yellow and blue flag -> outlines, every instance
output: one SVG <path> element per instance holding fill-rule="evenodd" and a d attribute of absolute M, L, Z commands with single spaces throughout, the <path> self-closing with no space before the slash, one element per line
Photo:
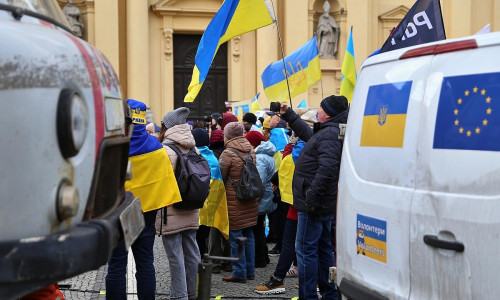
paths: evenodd
<path fill-rule="evenodd" d="M 286 71 L 281 60 L 270 64 L 263 72 L 261 76 L 265 93 L 269 101 L 282 101 L 288 98 L 288 90 L 286 80 L 287 75 L 290 88 L 291 98 L 308 90 L 308 88 L 321 79 L 321 71 L 316 38 L 314 37 L 304 45 L 286 57 L 284 58 L 286 67 Z"/>
<path fill-rule="evenodd" d="M 279 184 L 279 189 L 282 201 L 289 204 L 293 205 L 293 200 L 292 181 L 295 168 L 295 164 L 292 155 L 288 155 L 283 158 L 281 162 L 278 170 Z"/>
<path fill-rule="evenodd" d="M 188 88 L 188 92 L 184 99 L 184 102 L 193 102 L 201 89 L 207 75 L 213 59 L 220 45 L 234 37 L 257 29 L 273 23 L 275 18 L 268 0 L 225 0 L 221 7 L 207 27 L 200 41 L 195 58 L 195 64 L 192 77 L 191 82 Z"/>
<path fill-rule="evenodd" d="M 125 182 L 125 189 L 131 192 L 140 199 L 143 212 L 146 212 L 161 208 L 182 201 L 181 197 L 171 163 L 168 155 L 157 138 L 147 133 L 145 126 L 145 115 L 146 107 L 144 103 L 132 99 L 128 99 L 129 106 L 131 107 L 134 126 L 132 135 L 130 140 L 129 157 L 129 161 L 132 165 L 132 179 Z"/>
<path fill-rule="evenodd" d="M 485 73 L 472 75 L 445 77 L 443 80 L 436 118 L 433 148 L 442 149 L 476 150 L 493 151 L 500 151 L 500 73 Z"/>
<path fill-rule="evenodd" d="M 347 98 L 349 103 L 351 102 L 353 93 L 357 78 L 356 71 L 354 56 L 354 50 L 352 32 L 352 26 L 351 29 L 345 54 L 341 71 L 342 75 L 342 78 L 340 90 L 340 94 Z"/>
<path fill-rule="evenodd" d="M 406 117 L 412 83 L 412 81 L 400 82 L 370 86 L 368 92 L 364 113 L 360 142 L 360 146 L 385 147 L 403 147 Z"/>
<path fill-rule="evenodd" d="M 305 99 L 303 99 L 299 104 L 297 107 L 298 108 L 308 108 L 308 107 L 307 103 Z"/>
<path fill-rule="evenodd" d="M 199 221 L 201 225 L 217 228 L 227 240 L 229 236 L 229 224 L 228 217 L 226 193 L 218 161 L 211 150 L 207 146 L 198 147 L 200 154 L 208 161 L 211 171 L 210 192 L 204 204 L 203 208 L 200 209 L 199 214 Z"/>
<path fill-rule="evenodd" d="M 259 102 L 258 103 L 258 98 L 260 94 L 260 92 L 258 92 L 252 101 L 250 105 L 251 108 L 251 112 L 255 114 L 256 111 L 262 110 L 262 108 Z"/>

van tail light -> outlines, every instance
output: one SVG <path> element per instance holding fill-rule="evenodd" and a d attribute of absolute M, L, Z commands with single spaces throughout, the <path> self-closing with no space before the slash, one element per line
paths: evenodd
<path fill-rule="evenodd" d="M 411 50 L 408 51 L 401 55 L 399 59 L 404 59 L 428 55 L 435 55 L 450 52 L 478 48 L 477 41 L 473 39 L 471 40 L 467 40 L 447 43 L 445 44 L 433 45 Z"/>

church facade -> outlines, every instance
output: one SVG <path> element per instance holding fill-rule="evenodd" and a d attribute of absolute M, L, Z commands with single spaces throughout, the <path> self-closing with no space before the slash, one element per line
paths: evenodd
<path fill-rule="evenodd" d="M 328 0 L 329 11 L 325 13 L 325 0 L 271 0 L 279 25 L 271 25 L 237 37 L 221 46 L 212 64 L 210 72 L 198 97 L 194 103 L 187 104 L 183 102 L 191 77 L 197 47 L 204 30 L 222 4 L 222 0 L 74 0 L 72 4 L 79 8 L 84 25 L 83 38 L 93 44 L 107 56 L 117 72 L 122 85 L 123 97 L 137 99 L 148 104 L 154 114 L 154 120 L 158 124 L 163 114 L 179 106 L 188 106 L 192 111 L 192 118 L 200 118 L 213 112 L 225 110 L 225 101 L 250 100 L 260 91 L 259 101 L 264 108 L 268 106 L 260 76 L 269 64 L 282 58 L 282 49 L 285 56 L 294 51 L 314 36 L 318 28 L 318 21 L 326 14 L 332 16 L 338 28 L 335 54 L 323 56 L 320 61 L 323 78 L 308 90 L 292 99 L 295 106 L 305 98 L 310 107 L 317 107 L 322 98 L 339 92 L 342 75 L 341 69 L 349 33 L 352 25 L 356 68 L 358 72 L 364 59 L 383 44 L 390 32 L 400 21 L 416 1 L 409 0 Z M 500 30 L 500 0 L 441 0 L 444 24 L 447 38 L 461 37 L 474 34 L 489 23 L 492 31 Z M 67 6 L 67 0 L 58 0 L 61 7 Z"/>

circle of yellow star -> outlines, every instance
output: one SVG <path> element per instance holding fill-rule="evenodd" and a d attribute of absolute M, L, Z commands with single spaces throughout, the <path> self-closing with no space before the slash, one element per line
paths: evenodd
<path fill-rule="evenodd" d="M 454 121 L 454 124 L 458 126 L 459 124 L 459 120 L 458 119 Z"/>
<path fill-rule="evenodd" d="M 459 129 L 459 133 L 461 134 L 465 131 L 464 130 L 461 126 Z"/>
<path fill-rule="evenodd" d="M 492 110 L 491 108 L 488 108 L 486 111 L 487 114 L 491 114 Z"/>
<path fill-rule="evenodd" d="M 470 137 L 472 133 L 471 132 L 469 129 L 467 132 L 467 136 Z"/>
<path fill-rule="evenodd" d="M 455 115 L 458 115 L 459 112 L 458 109 L 455 109 L 454 112 Z"/>
<path fill-rule="evenodd" d="M 491 97 L 487 97 L 486 99 L 486 103 L 490 103 L 491 101 Z"/>
<path fill-rule="evenodd" d="M 481 91 L 481 95 L 485 95 L 486 91 L 487 90 L 483 89 Z"/>
<path fill-rule="evenodd" d="M 468 96 L 470 94 L 469 90 L 467 90 L 464 92 L 465 96 Z"/>
<path fill-rule="evenodd" d="M 457 101 L 459 105 L 462 104 L 463 101 L 460 97 Z"/>
<path fill-rule="evenodd" d="M 475 94 L 478 90 L 478 88 L 476 87 L 475 88 L 474 86 L 473 91 Z"/>
<path fill-rule="evenodd" d="M 476 127 L 475 132 L 477 134 L 481 133 L 480 132 L 480 128 L 478 127 Z"/>
<path fill-rule="evenodd" d="M 485 126 L 488 124 L 488 120 L 486 119 L 485 118 L 482 122 L 484 127 Z"/>

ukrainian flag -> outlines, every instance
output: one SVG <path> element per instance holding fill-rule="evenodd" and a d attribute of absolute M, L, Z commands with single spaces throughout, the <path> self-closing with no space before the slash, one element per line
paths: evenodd
<path fill-rule="evenodd" d="M 260 94 L 260 92 L 258 92 L 252 101 L 250 105 L 251 108 L 251 112 L 255 114 L 256 111 L 262 110 L 262 108 L 259 102 L 258 103 L 258 98 Z"/>
<path fill-rule="evenodd" d="M 365 108 L 361 134 L 360 146 L 385 147 L 403 147 L 406 117 L 412 82 L 407 80 L 406 82 L 401 82 L 377 85 L 369 87 Z"/>
<path fill-rule="evenodd" d="M 282 201 L 289 204 L 293 205 L 293 200 L 292 181 L 295 168 L 295 164 L 292 155 L 288 155 L 283 158 L 279 167 L 278 173 L 279 181 L 279 188 Z"/>
<path fill-rule="evenodd" d="M 234 37 L 257 29 L 268 25 L 274 22 L 275 18 L 268 0 L 225 0 L 221 7 L 207 27 L 200 41 L 195 58 L 195 64 L 192 77 L 191 82 L 188 88 L 188 93 L 185 97 L 184 102 L 193 102 L 198 94 L 207 75 L 213 59 L 220 45 Z"/>
<path fill-rule="evenodd" d="M 200 209 L 199 214 L 199 221 L 201 225 L 204 225 L 217 228 L 227 240 L 229 236 L 229 226 L 227 205 L 226 192 L 218 162 L 212 151 L 206 146 L 202 147 L 197 147 L 200 153 L 209 163 L 211 170 L 210 192 L 204 204 L 203 208 Z"/>
<path fill-rule="evenodd" d="M 354 51 L 352 33 L 352 26 L 351 29 L 345 54 L 341 71 L 342 75 L 342 78 L 340 90 L 340 95 L 344 96 L 348 99 L 349 103 L 351 102 L 355 84 L 356 84 L 356 77 L 357 79 L 355 64 L 354 55 Z"/>
<path fill-rule="evenodd" d="M 291 98 L 305 91 L 315 83 L 321 79 L 321 70 L 317 45 L 315 36 L 304 45 L 286 57 L 284 58 L 286 67 L 286 71 L 281 60 L 270 64 L 263 72 L 261 76 L 266 96 L 271 101 L 282 101 L 289 98 L 286 80 L 286 76 L 288 76 Z"/>
<path fill-rule="evenodd" d="M 129 157 L 129 161 L 132 165 L 132 179 L 125 182 L 125 189 L 131 192 L 140 199 L 143 212 L 155 210 L 181 201 L 181 197 L 171 163 L 169 159 L 168 155 L 157 138 L 147 133 L 144 125 L 134 124 L 133 133 L 130 142 Z"/>
<path fill-rule="evenodd" d="M 500 73 L 484 73 L 478 74 L 461 76 L 445 77 L 443 79 L 437 112 L 433 148 L 442 149 L 472 150 L 495 151 L 500 151 Z"/>

